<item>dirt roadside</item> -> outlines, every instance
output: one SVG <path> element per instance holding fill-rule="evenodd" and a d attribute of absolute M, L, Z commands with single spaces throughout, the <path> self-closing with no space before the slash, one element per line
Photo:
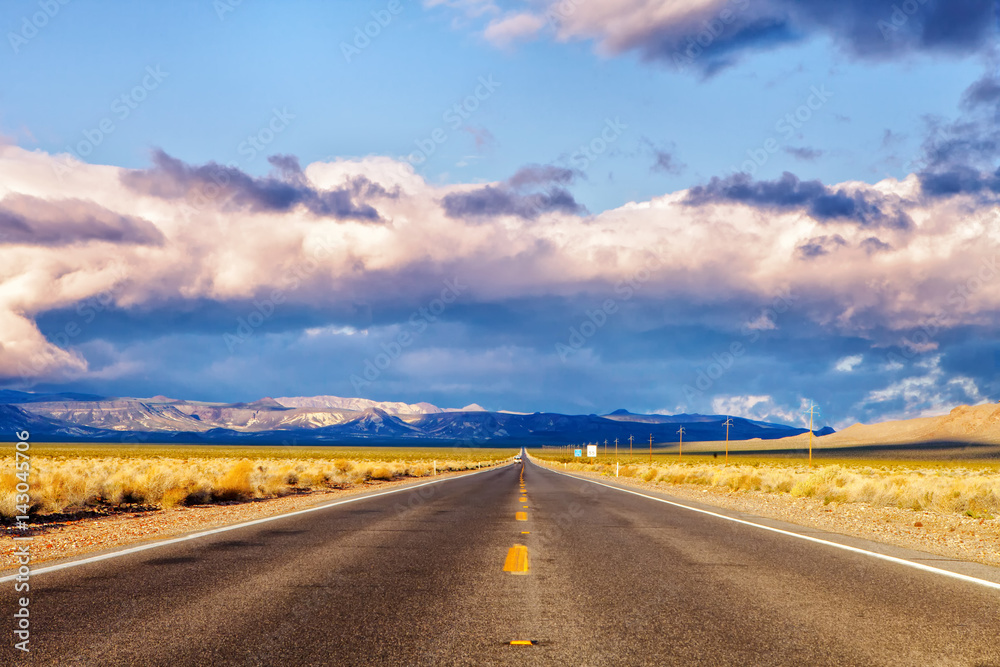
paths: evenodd
<path fill-rule="evenodd" d="M 30 544 L 32 565 L 72 557 L 81 556 L 113 548 L 137 545 L 209 529 L 297 511 L 367 492 L 390 489 L 416 483 L 433 481 L 476 471 L 458 471 L 425 478 L 406 478 L 392 481 L 368 482 L 344 489 L 305 492 L 288 496 L 250 501 L 158 509 L 116 512 L 99 516 L 60 516 L 37 522 L 28 533 L 4 525 L 0 539 L 0 551 L 3 555 L 0 571 L 8 571 L 16 568 L 13 537 L 29 534 L 35 537 Z M 410 494 L 402 491 L 399 495 L 400 505 L 407 506 Z"/>
<path fill-rule="evenodd" d="M 756 491 L 732 491 L 724 488 L 669 484 L 660 482 L 652 483 L 629 477 L 610 477 L 597 473 L 569 471 L 573 474 L 643 489 L 659 491 L 681 499 L 850 536 L 922 551 L 936 555 L 1000 567 L 1000 519 L 977 519 L 965 516 L 887 507 L 877 507 L 862 503 L 824 503 L 821 499 L 800 497 Z M 533 458 L 534 463 L 557 470 L 559 466 Z"/>

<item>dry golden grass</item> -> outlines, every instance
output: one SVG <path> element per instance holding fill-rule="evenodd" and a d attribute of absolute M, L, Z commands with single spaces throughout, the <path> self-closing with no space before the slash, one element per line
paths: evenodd
<path fill-rule="evenodd" d="M 465 470 L 493 464 L 513 455 L 507 450 L 464 450 L 457 457 L 433 459 L 454 450 L 429 450 L 414 457 L 411 450 L 325 450 L 325 457 L 316 452 L 306 452 L 313 456 L 295 457 L 283 447 L 281 451 L 241 448 L 239 452 L 248 456 L 218 456 L 219 450 L 210 448 L 183 449 L 164 447 L 152 451 L 134 447 L 126 451 L 87 447 L 84 454 L 69 447 L 51 453 L 52 446 L 32 446 L 30 495 L 32 514 L 66 513 L 97 507 L 112 507 L 127 503 L 166 508 L 178 505 L 275 497 L 306 490 L 342 488 L 372 480 L 425 477 L 437 473 Z M 8 518 L 16 514 L 14 456 L 0 457 L 0 515 Z M 209 455 L 201 455 L 200 449 L 206 449 Z M 182 452 L 184 457 L 168 456 Z"/>
<path fill-rule="evenodd" d="M 670 463 L 661 458 L 652 464 L 632 462 L 621 466 L 618 475 L 641 479 L 647 482 L 722 487 L 735 491 L 757 491 L 801 497 L 815 497 L 827 502 L 850 503 L 867 503 L 871 505 L 966 515 L 978 518 L 1000 517 L 1000 472 L 996 465 L 941 464 L 850 462 L 809 466 L 801 462 L 780 461 L 724 464 L 699 461 Z M 586 471 L 615 476 L 615 462 L 586 463 L 568 460 L 563 456 L 550 456 L 540 452 L 533 454 L 538 458 L 564 464 L 568 470 Z"/>

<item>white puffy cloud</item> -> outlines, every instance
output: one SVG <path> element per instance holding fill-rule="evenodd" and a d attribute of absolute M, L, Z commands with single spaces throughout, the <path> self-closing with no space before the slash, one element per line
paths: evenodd
<path fill-rule="evenodd" d="M 913 222 L 904 226 L 873 226 L 855 218 L 815 217 L 806 208 L 715 197 L 695 200 L 684 190 L 592 215 L 575 211 L 571 195 L 531 195 L 546 184 L 531 182 L 526 192 L 504 183 L 428 185 L 407 163 L 381 157 L 316 163 L 268 180 L 232 173 L 226 189 L 212 191 L 208 167 L 177 166 L 135 172 L 114 167 L 66 162 L 66 158 L 6 145 L 0 148 L 0 211 L 13 202 L 22 217 L 29 197 L 44 203 L 44 220 L 17 237 L 0 240 L 0 376 L 48 379 L 87 372 L 82 354 L 43 337 L 34 321 L 43 313 L 100 299 L 118 308 L 167 309 L 179 302 L 235 303 L 274 294 L 301 309 L 330 313 L 354 301 L 377 304 L 421 303 L 439 293 L 446 278 L 466 283 L 462 302 L 490 304 L 518 298 L 613 295 L 614 287 L 649 266 L 642 298 L 721 304 L 738 298 L 767 302 L 775 294 L 790 291 L 797 314 L 832 332 L 872 338 L 873 343 L 933 347 L 934 332 L 958 325 L 998 323 L 1000 288 L 996 264 L 1000 249 L 997 207 L 972 196 L 923 199 L 915 177 L 874 184 L 848 183 L 828 188 L 867 201 L 890 201 Z M 449 195 L 471 196 L 501 192 L 502 206 L 489 210 L 491 199 L 471 218 L 444 204 Z M 798 250 L 807 240 L 835 234 L 844 240 L 822 253 L 805 256 Z M 23 235 L 44 227 L 46 243 L 33 243 Z M 876 236 L 888 247 L 873 254 L 868 240 Z M 751 326 L 765 332 L 776 325 L 765 317 Z M 53 210 L 65 205 L 68 217 L 56 224 Z M 550 171 L 559 189 L 565 186 L 565 173 Z M 100 223 L 78 222 L 82 210 Z M 912 329 L 924 326 L 932 335 L 917 336 Z M 77 226 L 97 231 L 81 235 Z"/>
<path fill-rule="evenodd" d="M 877 409 L 880 405 L 891 406 L 891 410 L 883 410 L 884 419 L 902 419 L 914 417 L 937 416 L 946 413 L 957 404 L 978 404 L 987 402 L 973 378 L 960 375 L 948 375 L 941 367 L 941 355 L 936 355 L 918 362 L 914 366 L 915 373 L 902 378 L 880 389 L 872 390 L 856 405 L 855 409 Z"/>
<path fill-rule="evenodd" d="M 809 402 L 805 399 L 800 399 L 800 405 L 796 408 L 779 403 L 770 395 L 721 395 L 715 397 L 712 402 L 712 409 L 714 413 L 724 415 L 741 417 L 760 421 L 783 422 L 808 427 L 808 416 Z M 813 427 L 818 428 L 821 422 L 817 420 Z"/>
<path fill-rule="evenodd" d="M 491 21 L 484 31 L 484 37 L 493 44 L 500 46 L 506 46 L 518 41 L 524 40 L 534 37 L 545 26 L 546 22 L 544 18 L 530 13 L 515 13 Z"/>
<path fill-rule="evenodd" d="M 852 355 L 850 356 L 844 357 L 837 361 L 834 367 L 835 370 L 841 372 L 851 372 L 863 362 L 863 355 Z"/>

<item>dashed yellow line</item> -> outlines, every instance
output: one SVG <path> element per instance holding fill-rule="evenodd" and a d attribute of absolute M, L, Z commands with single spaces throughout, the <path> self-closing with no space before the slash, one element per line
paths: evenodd
<path fill-rule="evenodd" d="M 530 646 L 535 643 L 531 640 L 513 640 L 509 642 L 511 646 L 516 646 L 525 645 Z"/>
<path fill-rule="evenodd" d="M 516 512 L 515 516 L 517 521 L 527 521 L 527 513 L 522 511 Z"/>
<path fill-rule="evenodd" d="M 522 496 L 519 500 L 521 501 L 519 502 L 527 502 L 527 500 L 526 496 Z"/>
<path fill-rule="evenodd" d="M 527 546 L 516 544 L 509 549 L 505 562 L 503 570 L 515 574 L 527 574 L 529 570 L 528 555 Z"/>

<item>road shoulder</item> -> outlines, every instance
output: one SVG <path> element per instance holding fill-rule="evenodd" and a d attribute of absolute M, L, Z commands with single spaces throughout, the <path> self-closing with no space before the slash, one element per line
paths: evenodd
<path fill-rule="evenodd" d="M 756 492 L 732 492 L 718 489 L 651 483 L 632 478 L 616 478 L 594 473 L 560 470 L 558 465 L 532 458 L 532 462 L 558 473 L 631 492 L 638 492 L 669 502 L 763 526 L 810 537 L 878 554 L 920 563 L 964 575 L 1000 583 L 1000 531 L 994 522 L 892 508 L 879 508 L 857 503 L 847 503 L 832 507 L 817 500 Z M 952 542 L 936 539 L 941 532 L 952 535 Z M 955 543 L 964 546 L 967 539 L 971 548 L 956 547 Z M 919 529 L 912 525 L 918 522 L 924 525 Z"/>

